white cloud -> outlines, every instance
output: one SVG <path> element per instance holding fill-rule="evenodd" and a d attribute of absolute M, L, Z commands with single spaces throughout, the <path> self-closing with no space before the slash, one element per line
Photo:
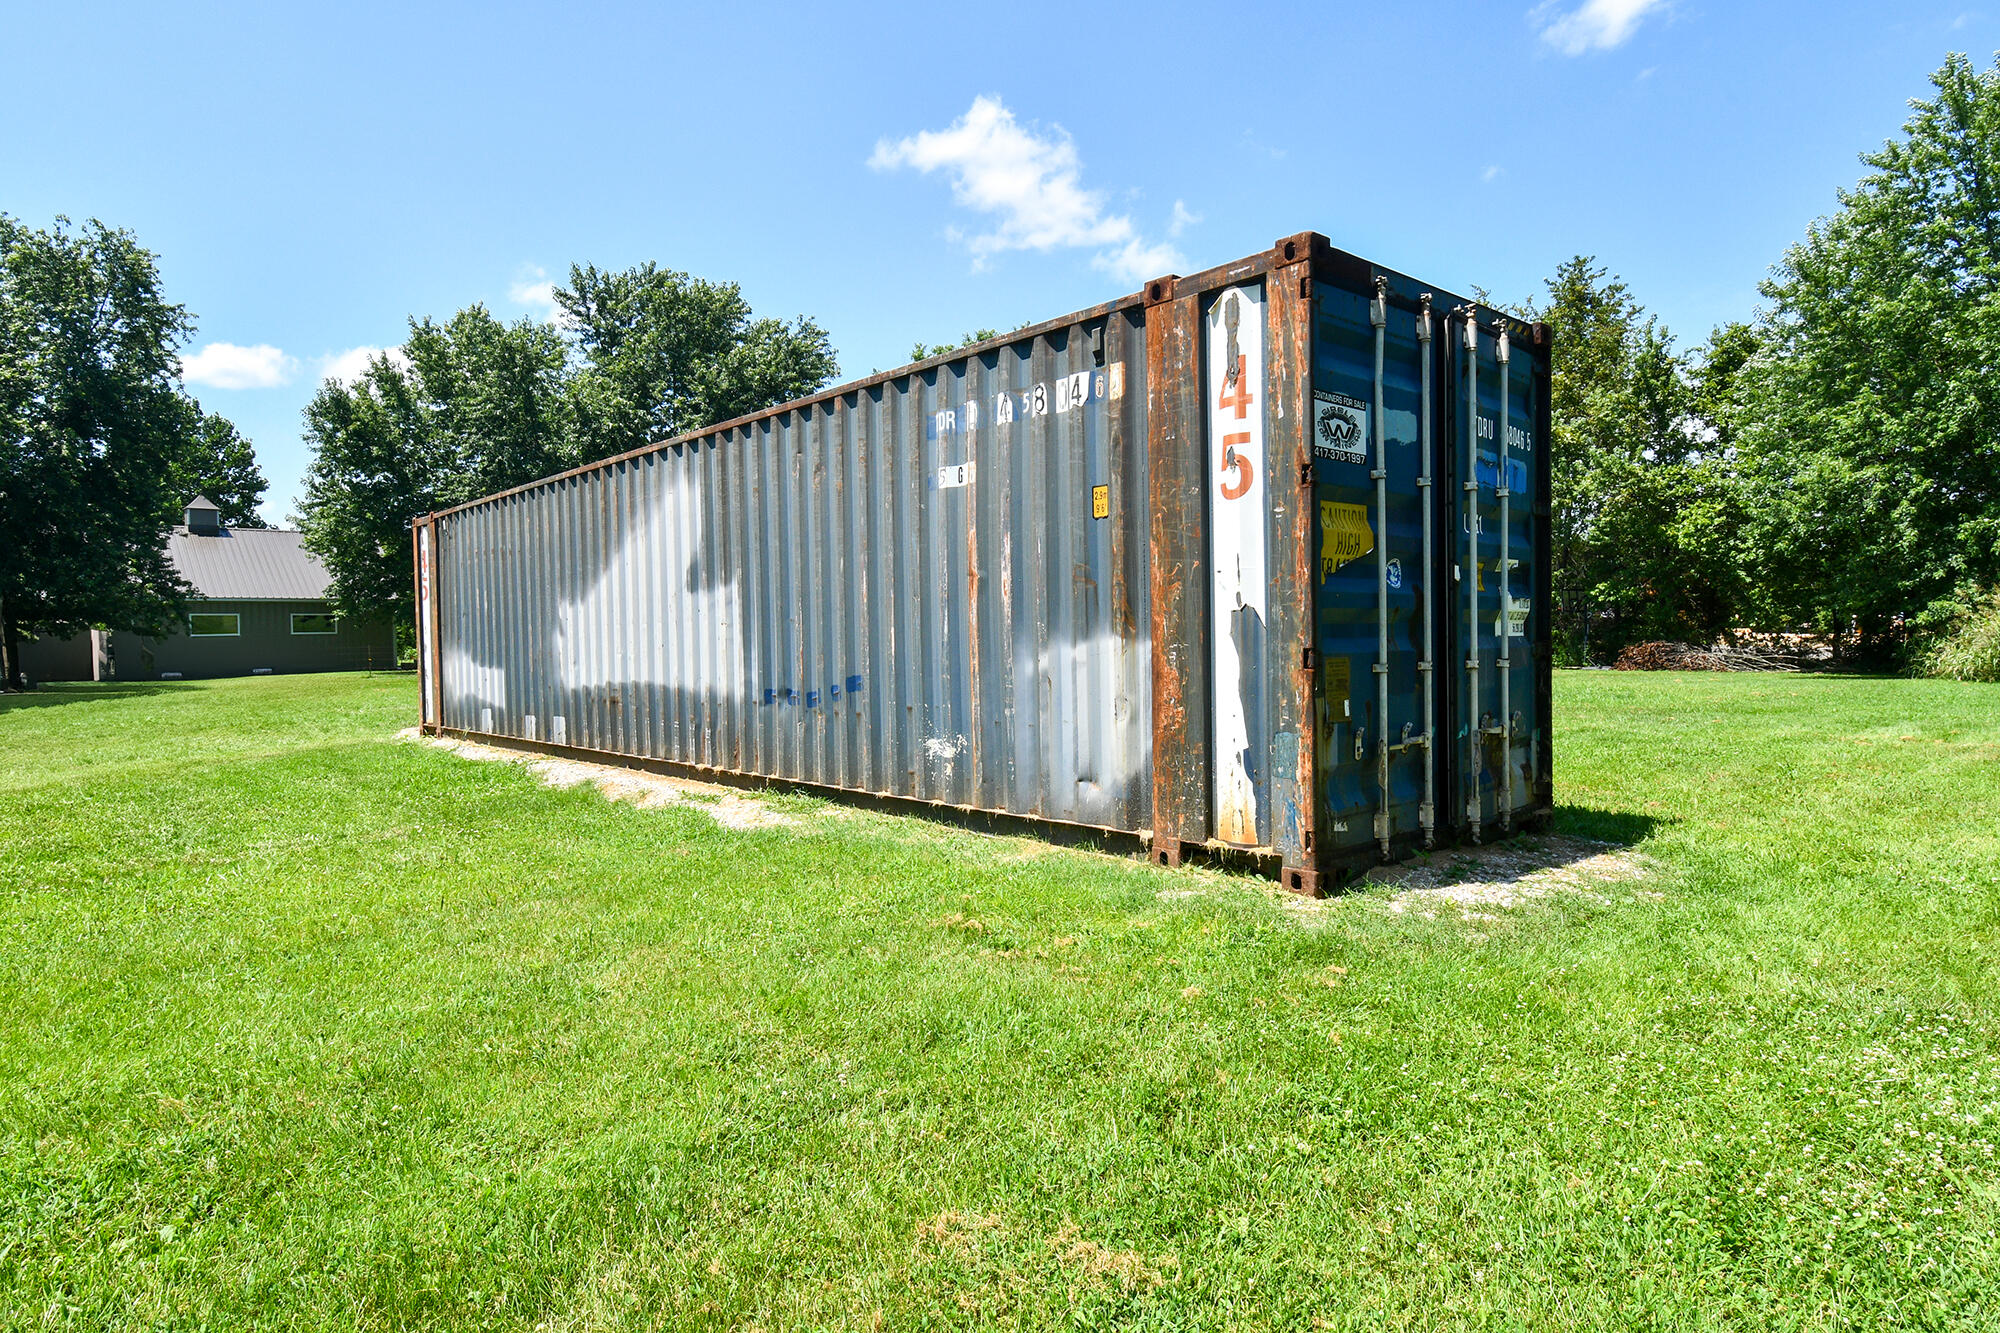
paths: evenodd
<path fill-rule="evenodd" d="M 1188 210 L 1182 200 L 1176 198 L 1168 228 L 1168 236 L 1177 238 L 1190 226 L 1199 224 L 1204 218 Z"/>
<path fill-rule="evenodd" d="M 1630 38 L 1646 15 L 1666 8 L 1666 0 L 1586 0 L 1572 9 L 1560 10 L 1555 0 L 1549 0 L 1530 12 L 1530 21 L 1539 26 L 1542 39 L 1565 55 L 1578 56 L 1593 50 L 1607 50 L 1619 46 Z"/>
<path fill-rule="evenodd" d="M 543 322 L 559 325 L 561 313 L 554 297 L 555 283 L 549 279 L 545 269 L 531 265 L 523 267 L 522 274 L 509 288 L 509 299 L 516 305 L 529 308 L 530 312 L 539 315 Z"/>
<path fill-rule="evenodd" d="M 1496 164 L 1487 166 L 1481 174 L 1481 182 L 1491 183 L 1506 173 L 1505 169 Z"/>
<path fill-rule="evenodd" d="M 1261 139 L 1249 128 L 1244 128 L 1240 140 L 1240 151 L 1259 154 L 1275 161 L 1284 159 L 1287 155 L 1286 149 L 1268 144 Z"/>
<path fill-rule="evenodd" d="M 1150 243 L 1136 236 L 1114 251 L 1099 252 L 1091 261 L 1093 267 L 1110 273 L 1121 281 L 1137 286 L 1148 280 L 1179 269 L 1183 258 L 1178 250 L 1167 242 Z"/>
<path fill-rule="evenodd" d="M 1182 258 L 1170 244 L 1143 239 L 1128 216 L 1106 212 L 1104 195 L 1080 185 L 1080 161 L 1071 137 L 1057 126 L 1044 135 L 1020 124 L 998 97 L 977 96 L 966 114 L 943 131 L 925 131 L 898 141 L 880 140 L 868 162 L 877 171 L 909 166 L 925 174 L 942 170 L 949 176 L 956 204 L 994 219 L 990 229 L 970 235 L 951 228 L 947 237 L 964 243 L 973 255 L 975 270 L 985 267 L 993 255 L 1012 250 L 1094 249 L 1093 265 L 1134 283 L 1178 267 Z"/>
<path fill-rule="evenodd" d="M 290 379 L 298 363 L 277 347 L 262 344 L 246 347 L 224 342 L 206 344 L 191 356 L 181 358 L 181 375 L 187 382 L 222 389 L 276 388 Z"/>
<path fill-rule="evenodd" d="M 407 369 L 411 363 L 400 347 L 385 348 L 370 346 L 359 346 L 345 351 L 321 357 L 317 363 L 320 378 L 346 385 L 355 384 L 376 359 L 384 357 L 400 369 Z"/>

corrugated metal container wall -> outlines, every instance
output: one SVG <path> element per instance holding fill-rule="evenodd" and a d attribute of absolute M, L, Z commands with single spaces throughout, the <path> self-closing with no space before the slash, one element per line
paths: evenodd
<path fill-rule="evenodd" d="M 1195 845 L 1275 858 L 1289 887 L 1317 892 L 1326 873 L 1549 814 L 1547 531 L 1548 348 L 1545 333 L 1366 263 L 1305 232 L 1262 254 L 988 343 L 427 517 L 414 524 L 425 727 L 1140 834 L 1167 865 Z"/>
<path fill-rule="evenodd" d="M 477 503 L 438 523 L 444 726 L 487 734 L 1113 829 L 1150 822 L 1149 610 L 1146 541 L 1146 394 L 1141 312 L 1125 309 Z"/>

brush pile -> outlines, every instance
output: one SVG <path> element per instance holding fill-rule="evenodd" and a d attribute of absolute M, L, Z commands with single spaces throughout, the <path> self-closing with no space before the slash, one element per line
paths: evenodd
<path fill-rule="evenodd" d="M 1699 671 L 1799 671 L 1801 664 L 1801 654 L 1769 645 L 1725 644 L 1703 647 L 1681 642 L 1655 641 L 1628 646 L 1615 661 L 1612 669 L 1643 671 L 1668 670 Z"/>
<path fill-rule="evenodd" d="M 1623 650 L 1613 664 L 1613 669 L 1635 671 L 1682 670 L 1720 671 L 1727 669 L 1711 651 L 1682 642 L 1656 641 L 1631 645 Z"/>

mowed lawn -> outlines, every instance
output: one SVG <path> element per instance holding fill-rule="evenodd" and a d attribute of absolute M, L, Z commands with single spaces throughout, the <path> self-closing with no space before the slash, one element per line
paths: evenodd
<path fill-rule="evenodd" d="M 788 795 L 770 800 L 791 826 L 731 830 L 698 801 L 650 810 L 392 737 L 415 712 L 408 678 L 357 676 L 55 689 L 0 704 L 0 1325 L 23 1328 L 295 1328 L 1994 1329 L 2000 1317 L 2000 687 L 1871 679 L 1561 673 L 1556 684 L 1559 830 L 1634 844 L 1650 875 L 1498 909 L 1394 912 L 1384 886 L 1301 911 L 1261 881 L 987 837 Z"/>

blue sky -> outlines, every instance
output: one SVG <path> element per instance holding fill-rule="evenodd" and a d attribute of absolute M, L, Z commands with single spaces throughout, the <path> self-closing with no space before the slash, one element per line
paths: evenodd
<path fill-rule="evenodd" d="M 483 302 L 505 317 L 546 317 L 545 284 L 576 261 L 619 267 L 645 260 L 740 284 L 759 314 L 811 315 L 830 331 L 848 376 L 901 364 L 911 343 L 1050 317 L 1119 295 L 1158 271 L 1194 272 L 1301 230 L 1445 286 L 1524 298 L 1569 254 L 1595 253 L 1688 343 L 1719 321 L 1750 316 L 1767 267 L 1861 174 L 1856 156 L 1891 135 L 1951 49 L 1986 67 L 2000 44 L 2000 5 L 1583 0 L 1287 6 L 935 5 L 879 8 L 590 5 L 65 5 L 8 1 L 0 15 L 9 55 L 0 90 L 0 209 L 37 226 L 59 213 L 125 225 L 160 255 L 169 291 L 200 320 L 186 355 L 191 390 L 251 436 L 271 483 L 267 517 L 292 513 L 306 460 L 299 415 L 322 376 L 403 337 L 407 319 Z"/>

